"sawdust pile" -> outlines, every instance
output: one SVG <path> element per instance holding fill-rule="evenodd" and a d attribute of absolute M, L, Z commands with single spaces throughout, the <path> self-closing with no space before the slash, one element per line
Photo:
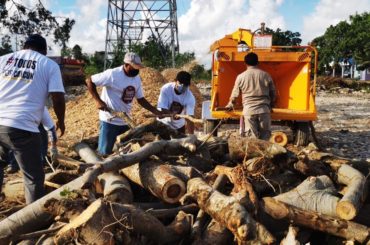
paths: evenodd
<path fill-rule="evenodd" d="M 141 69 L 139 74 L 142 80 L 142 85 L 145 97 L 152 105 L 156 107 L 161 87 L 165 84 L 166 81 L 159 71 L 152 68 L 146 67 L 148 68 Z M 136 124 L 140 124 L 150 119 L 144 117 L 143 114 L 150 114 L 150 112 L 143 108 L 138 104 L 136 100 L 134 100 L 133 105 L 131 112 L 131 116 L 133 120 Z"/>
<path fill-rule="evenodd" d="M 58 145 L 68 148 L 72 147 L 74 143 L 81 141 L 81 139 L 87 139 L 91 138 L 94 139 L 98 134 L 99 123 L 98 114 L 98 110 L 94 101 L 92 97 L 87 90 L 86 86 L 82 85 L 82 86 L 66 87 L 67 98 L 65 120 L 65 128 L 66 126 L 65 134 L 59 140 Z M 56 117 L 54 112 L 51 107 L 49 110 L 55 122 L 56 122 Z"/>

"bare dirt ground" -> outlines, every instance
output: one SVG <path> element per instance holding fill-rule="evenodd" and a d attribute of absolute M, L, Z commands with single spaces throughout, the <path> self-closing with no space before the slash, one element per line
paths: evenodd
<path fill-rule="evenodd" d="M 370 93 L 365 93 L 357 92 L 345 94 L 341 93 L 335 93 L 319 92 L 316 98 L 316 103 L 318 110 L 318 121 L 314 123 L 317 135 L 321 144 L 325 151 L 330 152 L 336 155 L 357 160 L 365 160 L 370 161 Z"/>

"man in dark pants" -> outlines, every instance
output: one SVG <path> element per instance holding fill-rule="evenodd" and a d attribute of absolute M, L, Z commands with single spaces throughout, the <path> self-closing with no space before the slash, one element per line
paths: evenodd
<path fill-rule="evenodd" d="M 254 53 L 248 53 L 245 57 L 245 62 L 247 70 L 237 76 L 229 101 L 226 107 L 228 110 L 232 110 L 235 102 L 241 92 L 242 95 L 244 123 L 247 137 L 263 139 L 268 141 L 271 135 L 271 113 L 276 97 L 275 87 L 271 76 L 266 72 L 258 68 L 258 56 Z"/>
<path fill-rule="evenodd" d="M 50 94 L 58 121 L 57 126 L 61 131 L 62 136 L 65 130 L 64 121 L 65 108 L 64 91 L 60 70 L 58 64 L 46 57 L 47 49 L 46 39 L 36 33 L 28 37 L 25 43 L 23 50 L 8 54 L 0 57 L 0 145 L 6 149 L 12 150 L 23 174 L 25 186 L 25 196 L 27 204 L 31 203 L 44 195 L 44 180 L 45 176 L 40 156 L 41 142 L 38 127 L 40 123 L 48 95 Z M 0 167 L 0 176 L 4 170 Z"/>

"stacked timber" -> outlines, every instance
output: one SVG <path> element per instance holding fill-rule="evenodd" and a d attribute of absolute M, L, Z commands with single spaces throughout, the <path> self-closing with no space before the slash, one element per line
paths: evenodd
<path fill-rule="evenodd" d="M 333 243 L 351 243 L 369 244 L 370 232 L 368 185 L 369 164 L 365 162 L 355 162 L 324 153 L 312 146 L 296 151 L 262 140 L 243 138 L 233 133 L 225 137 L 198 137 L 179 134 L 157 121 L 149 121 L 134 128 L 117 138 L 117 151 L 106 158 L 102 158 L 85 142 L 77 143 L 74 148 L 79 160 L 60 155 L 54 168 L 55 172 L 47 176 L 46 183 L 49 193 L 30 205 L 9 212 L 0 222 L 0 244 L 27 242 L 33 244 L 221 244 L 304 244 L 311 242 L 320 244 Z"/>

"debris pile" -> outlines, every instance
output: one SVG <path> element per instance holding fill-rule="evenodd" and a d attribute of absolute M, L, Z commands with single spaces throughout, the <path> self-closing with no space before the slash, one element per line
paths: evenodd
<path fill-rule="evenodd" d="M 49 194 L 0 221 L 0 244 L 23 241 L 33 243 L 54 242 L 60 244 L 248 244 L 302 244 L 313 242 L 326 245 L 330 240 L 339 243 L 349 241 L 367 244 L 370 237 L 368 186 L 369 163 L 352 161 L 338 158 L 330 154 L 321 152 L 312 144 L 303 149 L 287 148 L 266 141 L 244 138 L 235 133 L 222 137 L 207 135 L 200 137 L 183 135 L 154 120 L 140 125 L 117 137 L 118 151 L 106 159 L 102 159 L 84 142 L 75 145 L 74 149 L 80 158 L 76 160 L 59 154 L 57 171 L 48 175 L 46 184 L 50 190 Z"/>

